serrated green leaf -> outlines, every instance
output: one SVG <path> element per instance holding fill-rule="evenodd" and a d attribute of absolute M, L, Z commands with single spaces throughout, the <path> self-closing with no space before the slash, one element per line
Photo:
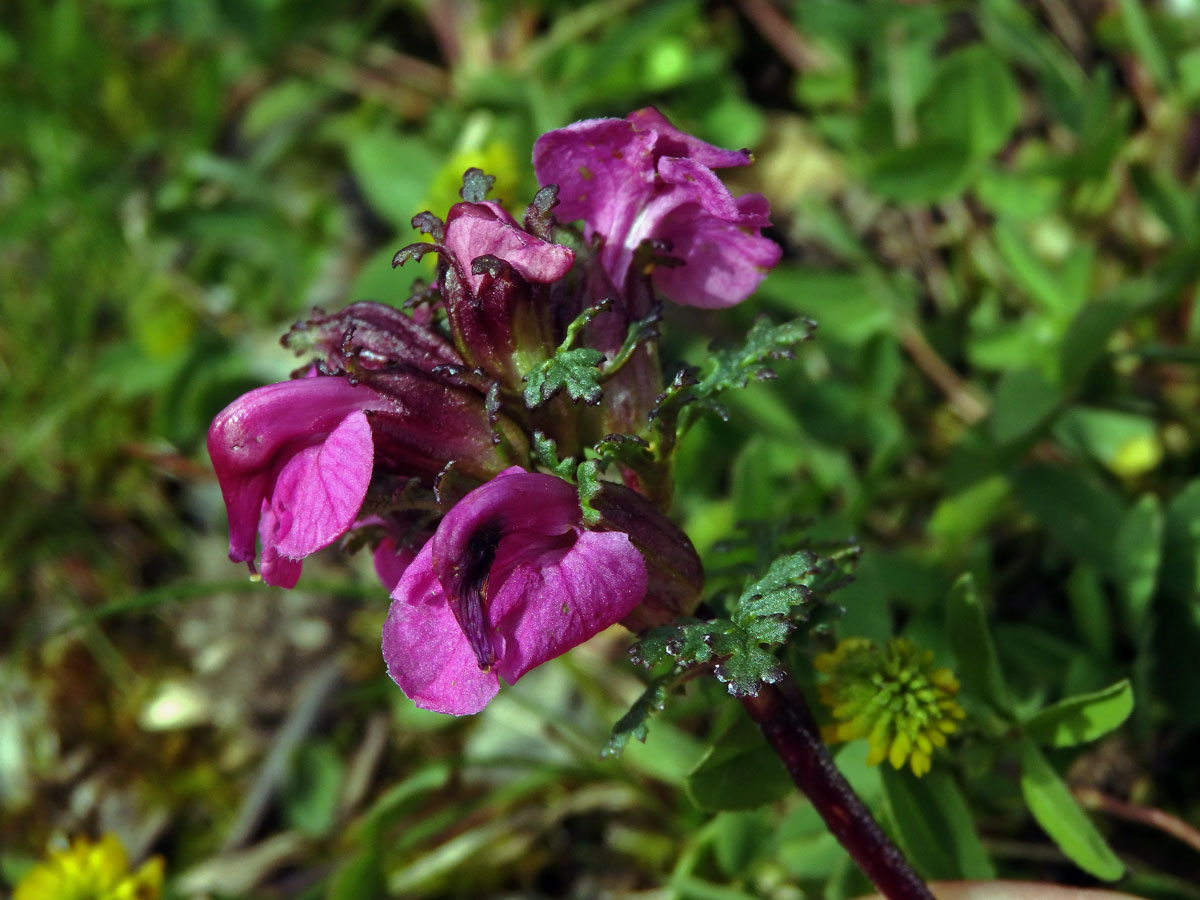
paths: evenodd
<path fill-rule="evenodd" d="M 995 877 L 995 871 L 979 838 L 965 798 L 954 779 L 945 772 L 935 769 L 920 779 L 905 771 L 882 765 L 880 772 L 889 811 L 900 843 L 919 872 L 924 878 L 957 879 L 990 879 Z"/>
<path fill-rule="evenodd" d="M 1067 856 L 1082 869 L 1097 878 L 1108 881 L 1120 879 L 1125 867 L 1074 799 L 1069 789 L 1031 739 L 1023 737 L 1017 746 L 1022 770 L 1020 785 L 1025 801 L 1037 822 Z"/>
<path fill-rule="evenodd" d="M 644 743 L 648 733 L 647 721 L 664 708 L 667 694 L 667 676 L 653 679 L 650 684 L 634 703 L 628 712 L 614 724 L 610 738 L 601 755 L 605 757 L 620 757 L 631 738 Z"/>
<path fill-rule="evenodd" d="M 1025 724 L 1025 729 L 1029 737 L 1041 744 L 1054 747 L 1067 747 L 1095 740 L 1120 726 L 1134 710 L 1134 697 L 1130 682 L 1126 679 L 1099 691 L 1067 698 L 1042 710 Z"/>
<path fill-rule="evenodd" d="M 764 684 L 774 684 L 783 679 L 785 672 L 775 655 L 759 646 L 754 638 L 736 631 L 722 636 L 730 641 L 715 641 L 714 651 L 716 655 L 727 657 L 714 667 L 714 674 L 718 680 L 725 684 L 729 693 L 736 697 L 756 696 Z"/>
<path fill-rule="evenodd" d="M 577 464 L 574 457 L 569 457 L 563 461 L 558 459 L 556 442 L 540 431 L 535 431 L 533 436 L 532 447 L 536 459 L 549 469 L 557 476 L 569 481 L 573 480 L 576 472 Z"/>
<path fill-rule="evenodd" d="M 762 642 L 753 634 L 725 618 L 707 621 L 693 621 L 678 625 L 659 627 L 646 632 L 630 651 L 634 661 L 650 668 L 670 660 L 683 669 L 720 659 L 714 669 L 714 676 L 727 686 L 729 693 L 738 697 L 756 695 L 764 683 L 774 683 L 783 678 L 784 671 L 775 655 L 759 646 Z"/>
<path fill-rule="evenodd" d="M 816 573 L 818 560 L 814 554 L 805 550 L 775 559 L 763 577 L 746 586 L 736 604 L 733 621 L 744 628 L 762 617 L 787 616 L 792 607 L 812 595 L 808 584 Z"/>
<path fill-rule="evenodd" d="M 619 463 L 636 468 L 653 462 L 653 456 L 646 441 L 636 435 L 624 434 L 610 434 L 596 443 L 594 449 L 601 464 L 605 466 L 611 463 Z"/>
<path fill-rule="evenodd" d="M 746 387 L 752 379 L 765 380 L 775 376 L 768 363 L 774 360 L 794 358 L 795 346 L 812 337 L 816 325 L 810 320 L 802 318 L 774 326 L 766 317 L 759 317 L 751 328 L 743 345 L 735 349 L 710 351 L 706 373 L 697 379 L 695 370 L 685 369 L 680 371 L 674 381 L 660 397 L 651 417 L 662 431 L 674 434 L 676 417 L 680 418 L 679 433 L 684 432 L 702 411 L 715 412 L 723 419 L 728 416 L 715 400 L 723 391 Z"/>
<path fill-rule="evenodd" d="M 594 460 L 586 460 L 578 465 L 575 472 L 575 481 L 577 485 L 580 504 L 585 523 L 593 525 L 600 521 L 601 514 L 593 508 L 591 501 L 601 489 L 600 478 L 600 465 Z"/>
<path fill-rule="evenodd" d="M 709 810 L 740 810 L 751 809 L 790 795 L 795 789 L 785 768 L 758 728 L 748 719 L 742 718 L 720 737 L 687 777 L 688 794 L 699 807 Z"/>
<path fill-rule="evenodd" d="M 674 625 L 661 626 L 647 630 L 629 651 L 634 662 L 650 669 L 670 659 L 680 666 L 686 667 L 705 662 L 712 658 L 713 653 L 709 642 L 712 634 L 721 632 L 734 626 L 729 620 L 716 619 L 711 621 L 686 620 Z"/>
<path fill-rule="evenodd" d="M 589 405 L 597 405 L 604 394 L 599 383 L 600 373 L 598 367 L 605 358 L 604 354 L 594 349 L 585 347 L 567 350 L 558 350 L 552 358 L 544 362 L 525 376 L 524 402 L 528 408 L 533 409 L 548 401 L 560 390 L 565 388 L 571 400 L 583 400 Z"/>
<path fill-rule="evenodd" d="M 956 581 L 951 591 L 947 605 L 947 632 L 951 648 L 957 663 L 957 671 L 966 689 L 1004 712 L 1011 710 L 1012 700 L 1005 682 L 983 608 L 971 575 L 966 573 Z"/>
<path fill-rule="evenodd" d="M 785 671 L 771 648 L 784 642 L 799 620 L 809 620 L 823 596 L 846 582 L 846 565 L 854 556 L 853 548 L 846 547 L 826 559 L 804 550 L 775 559 L 764 576 L 747 584 L 734 606 L 733 619 L 687 620 L 648 630 L 630 651 L 634 661 L 651 668 L 669 660 L 683 668 L 715 661 L 713 672 L 733 696 L 755 696 L 764 684 L 775 683 L 784 678 Z"/>
<path fill-rule="evenodd" d="M 775 326 L 763 315 L 754 322 L 742 347 L 731 350 L 717 351 L 710 356 L 710 371 L 702 377 L 696 389 L 697 396 L 703 398 L 728 389 L 745 387 L 751 378 L 760 379 L 771 376 L 767 363 L 773 360 L 793 358 L 795 347 L 812 337 L 815 326 L 811 319 L 799 318 Z"/>

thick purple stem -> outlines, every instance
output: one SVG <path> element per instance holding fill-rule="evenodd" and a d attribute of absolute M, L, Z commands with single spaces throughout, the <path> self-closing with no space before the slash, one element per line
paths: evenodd
<path fill-rule="evenodd" d="M 933 896 L 900 851 L 885 834 L 836 766 L 819 734 L 819 730 L 806 703 L 798 691 L 785 684 L 780 687 L 765 684 L 756 697 L 744 697 L 741 702 L 780 758 L 799 789 L 806 794 L 831 831 L 881 893 L 890 900 L 933 900 Z"/>

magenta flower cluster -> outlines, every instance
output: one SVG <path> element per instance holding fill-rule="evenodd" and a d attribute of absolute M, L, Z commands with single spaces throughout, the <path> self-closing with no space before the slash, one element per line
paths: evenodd
<path fill-rule="evenodd" d="M 715 148 L 675 129 L 654 109 L 644 109 L 624 119 L 588 120 L 541 136 L 533 160 L 543 189 L 521 222 L 484 196 L 482 172 L 467 173 L 463 196 L 442 221 L 427 212 L 413 221 L 432 239 L 401 250 L 398 261 L 438 254 L 437 281 L 403 310 L 377 303 L 358 302 L 331 316 L 318 312 L 285 335 L 285 344 L 313 360 L 291 380 L 250 391 L 221 412 L 210 427 L 208 445 L 229 516 L 230 559 L 246 563 L 269 584 L 292 588 L 300 577 L 303 559 L 356 531 L 375 546 L 375 569 L 393 597 L 382 639 L 388 673 L 417 705 L 453 715 L 477 712 L 507 683 L 619 621 L 637 630 L 695 608 L 702 582 L 700 563 L 688 539 L 665 515 L 670 462 L 656 457 L 646 437 L 653 399 L 663 388 L 652 335 L 618 365 L 613 354 L 628 325 L 652 306 L 655 289 L 674 302 L 708 308 L 735 305 L 752 293 L 781 252 L 760 230 L 768 225 L 766 200 L 757 194 L 734 198 L 711 170 L 749 163 L 749 153 Z M 523 388 L 531 371 L 551 364 L 573 318 L 604 299 L 606 309 L 585 327 L 585 342 L 602 354 L 603 399 L 591 407 L 560 392 L 531 402 Z M 552 440 L 559 456 L 583 460 L 587 448 L 614 432 L 647 448 L 641 462 L 622 463 L 591 492 L 586 513 L 575 484 L 547 471 L 541 448 Z M 582 233 L 557 224 L 582 221 Z"/>

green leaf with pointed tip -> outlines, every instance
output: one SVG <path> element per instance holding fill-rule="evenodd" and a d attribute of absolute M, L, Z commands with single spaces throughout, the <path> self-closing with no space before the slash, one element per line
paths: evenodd
<path fill-rule="evenodd" d="M 1116 537 L 1114 552 L 1115 579 L 1123 601 L 1126 623 L 1135 636 L 1141 634 L 1147 625 L 1150 603 L 1157 586 L 1162 559 L 1165 516 L 1157 496 L 1148 493 L 1142 496 L 1126 514 Z"/>
<path fill-rule="evenodd" d="M 935 139 L 888 151 L 876 156 L 867 174 L 867 183 L 870 188 L 885 198 L 903 204 L 917 204 L 930 202 L 958 192 L 969 183 L 973 159 L 970 147 L 962 142 Z"/>
<path fill-rule="evenodd" d="M 328 833 L 335 823 L 337 802 L 345 767 L 341 758 L 330 743 L 322 741 L 302 745 L 293 757 L 283 793 L 283 812 L 289 824 L 309 837 L 321 837 Z"/>
<path fill-rule="evenodd" d="M 1034 369 L 1016 369 L 1005 373 L 998 384 L 995 393 L 993 411 L 988 423 L 994 440 L 997 444 L 1008 444 L 1030 436 L 1047 421 L 1059 403 L 1059 391 Z"/>
<path fill-rule="evenodd" d="M 1071 385 L 1085 376 L 1091 367 L 1107 353 L 1112 334 L 1135 313 L 1136 303 L 1121 296 L 1087 302 L 1074 315 L 1059 345 L 1058 364 L 1061 382 L 1065 385 Z"/>
<path fill-rule="evenodd" d="M 721 735 L 687 778 L 687 791 L 697 806 L 707 810 L 746 810 L 789 796 L 796 789 L 779 758 L 764 738 L 760 730 L 747 717 L 738 719 L 730 729 Z"/>
<path fill-rule="evenodd" d="M 325 900 L 359 900 L 366 897 L 379 897 L 386 896 L 386 879 L 382 868 L 380 851 L 375 846 L 358 853 L 341 863 L 334 872 L 325 895 Z"/>
<path fill-rule="evenodd" d="M 1021 97 L 1017 84 L 1004 61 L 984 42 L 976 42 L 942 57 L 933 85 L 921 104 L 920 131 L 923 137 L 948 141 L 966 147 L 975 160 L 988 158 L 1006 144 L 1020 117 Z"/>
<path fill-rule="evenodd" d="M 420 205 L 438 167 L 437 155 L 427 142 L 415 136 L 398 136 L 384 128 L 372 132 L 357 133 L 346 145 L 350 167 L 370 206 L 388 220 L 402 233 L 406 233 L 414 214 L 420 210 Z"/>
<path fill-rule="evenodd" d="M 1039 520 L 1051 537 L 1071 553 L 1094 566 L 1103 573 L 1112 575 L 1114 563 L 1114 543 L 1126 513 L 1124 497 L 1107 482 L 1089 475 L 1079 466 L 1072 467 L 1033 464 L 1020 471 L 1014 479 L 1014 493 L 1022 505 Z"/>
<path fill-rule="evenodd" d="M 1025 728 L 1029 737 L 1041 744 L 1054 747 L 1067 747 L 1095 740 L 1120 726 L 1134 710 L 1134 697 L 1130 682 L 1125 679 L 1102 690 L 1070 697 L 1043 709 L 1027 722 Z"/>
<path fill-rule="evenodd" d="M 971 574 L 963 574 L 952 588 L 947 606 L 947 629 L 949 641 L 957 663 L 957 671 L 967 691 L 989 702 L 1000 711 L 1009 712 L 1012 706 L 1012 700 L 1005 682 L 983 608 Z"/>
<path fill-rule="evenodd" d="M 880 768 L 888 809 L 900 843 L 917 869 L 925 878 L 954 879 L 993 879 L 995 871 L 979 838 L 966 799 L 954 779 L 946 772 L 936 769 L 919 778 L 904 770 L 897 770 L 885 765 Z"/>
<path fill-rule="evenodd" d="M 1125 867 L 1077 803 L 1068 788 L 1033 741 L 1023 737 L 1017 747 L 1022 770 L 1020 785 L 1025 801 L 1037 822 L 1067 856 L 1083 870 L 1102 880 L 1113 881 L 1121 877 Z"/>

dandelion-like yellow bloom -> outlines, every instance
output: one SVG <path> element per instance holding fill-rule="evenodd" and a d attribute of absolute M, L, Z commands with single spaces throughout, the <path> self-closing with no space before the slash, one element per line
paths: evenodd
<path fill-rule="evenodd" d="M 932 667 L 933 652 L 919 649 L 909 638 L 894 638 L 882 647 L 864 638 L 844 639 L 832 652 L 819 655 L 814 662 L 816 669 L 828 677 L 819 687 L 820 701 L 831 709 L 835 722 L 823 729 L 823 737 L 831 743 L 866 738 L 870 747 L 867 763 L 874 766 L 886 759 L 898 770 L 907 762 L 917 777 L 929 771 L 934 748 L 945 746 L 947 735 L 954 732 L 966 714 L 954 698 L 960 686 L 950 669 Z"/>
<path fill-rule="evenodd" d="M 131 872 L 126 850 L 115 835 L 108 834 L 96 843 L 84 837 L 77 837 L 69 848 L 52 852 L 48 860 L 32 868 L 16 887 L 12 900 L 160 900 L 163 887 L 163 861 L 161 857 L 152 858 L 135 872 Z"/>

